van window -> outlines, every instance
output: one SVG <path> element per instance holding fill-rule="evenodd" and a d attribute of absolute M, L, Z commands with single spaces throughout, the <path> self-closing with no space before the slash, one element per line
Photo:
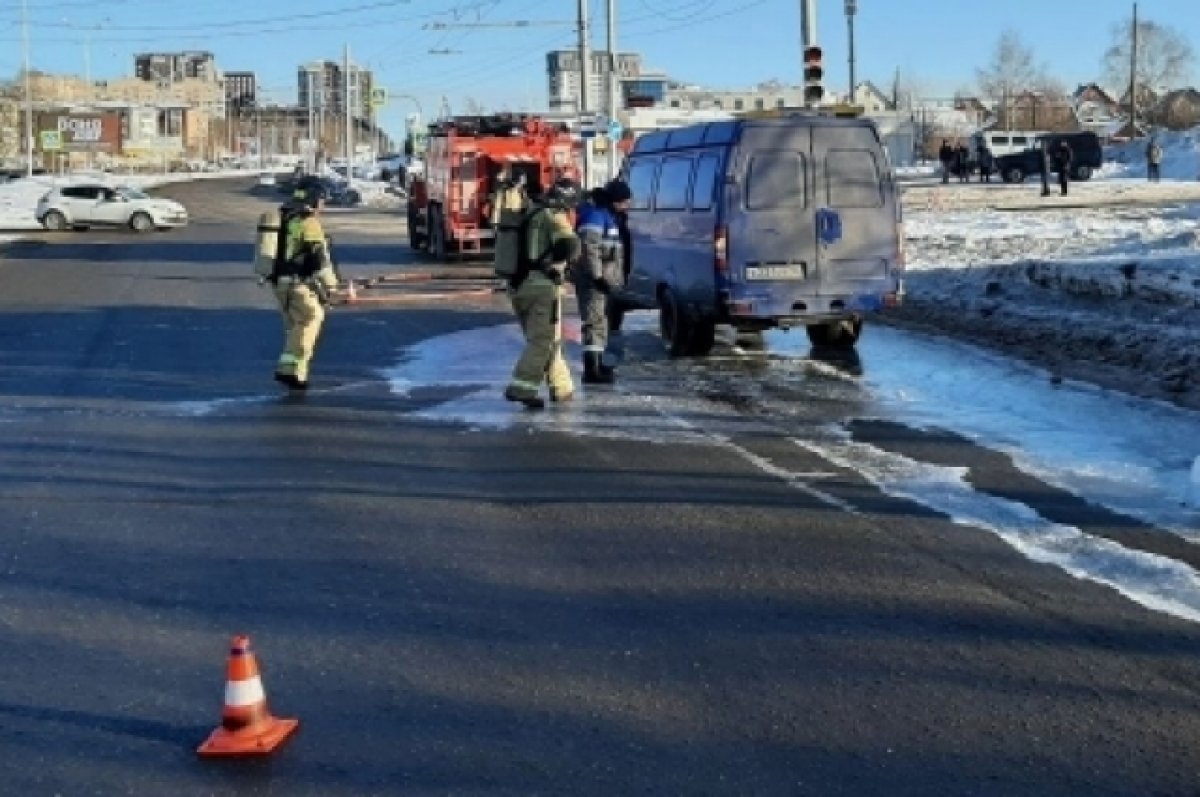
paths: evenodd
<path fill-rule="evenodd" d="M 634 163 L 630 169 L 628 181 L 632 196 L 630 210 L 645 210 L 649 209 L 654 190 L 655 178 L 658 163 L 657 159 L 646 159 Z"/>
<path fill-rule="evenodd" d="M 872 208 L 881 207 L 883 203 L 882 187 L 879 168 L 874 153 L 867 150 L 830 150 L 826 158 L 826 184 L 828 205 L 833 208 Z"/>
<path fill-rule="evenodd" d="M 676 129 L 670 133 L 667 147 L 674 149 L 680 149 L 697 146 L 702 143 L 706 129 L 705 125 L 693 125 L 693 126 Z"/>
<path fill-rule="evenodd" d="M 992 137 L 992 141 L 993 145 L 1006 146 L 1009 144 L 1009 136 L 1001 136 L 997 135 Z"/>
<path fill-rule="evenodd" d="M 752 158 L 749 165 L 746 182 L 746 209 L 753 211 L 804 207 L 806 203 L 805 188 L 806 159 L 801 153 L 787 151 L 758 151 Z"/>
<path fill-rule="evenodd" d="M 1027 144 L 1028 138 L 1024 136 L 1012 136 L 1012 144 L 1015 146 L 1023 146 Z"/>
<path fill-rule="evenodd" d="M 698 159 L 693 182 L 691 205 L 691 209 L 695 211 L 706 211 L 712 209 L 720 162 L 719 156 L 714 155 L 704 155 Z"/>
<path fill-rule="evenodd" d="M 693 160 L 689 158 L 666 158 L 663 162 L 658 182 L 656 196 L 654 205 L 656 210 L 681 210 L 686 209 Z"/>

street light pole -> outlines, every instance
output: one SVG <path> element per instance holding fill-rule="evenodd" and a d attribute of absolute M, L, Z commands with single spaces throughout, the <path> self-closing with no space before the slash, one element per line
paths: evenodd
<path fill-rule="evenodd" d="M 588 0 L 578 0 L 577 8 L 578 18 L 580 73 L 580 86 L 578 110 L 581 123 L 590 110 L 590 98 L 591 56 L 589 42 Z M 583 171 L 581 184 L 585 189 L 591 187 L 592 153 L 592 138 L 582 137 L 582 149 Z"/>
<path fill-rule="evenodd" d="M 616 0 L 607 0 L 606 12 L 607 54 L 608 76 L 606 110 L 610 131 L 616 122 L 616 118 L 619 106 L 619 81 L 617 65 L 616 32 Z M 607 172 L 610 179 L 616 177 L 617 165 L 617 149 L 616 142 L 609 137 L 607 152 Z M 609 132 L 603 131 L 606 136 Z"/>
<path fill-rule="evenodd" d="M 857 11 L 857 0 L 845 0 L 845 10 L 848 26 L 849 50 L 849 91 L 848 100 L 851 105 L 855 103 L 856 85 L 855 32 L 854 24 Z"/>
<path fill-rule="evenodd" d="M 345 138 L 346 176 L 348 181 L 353 177 L 352 161 L 353 146 L 352 139 L 352 132 L 353 122 L 352 115 L 353 109 L 351 93 L 350 58 L 350 49 L 347 42 L 344 49 L 344 59 L 343 70 L 344 74 L 343 99 L 345 115 Z"/>
<path fill-rule="evenodd" d="M 28 0 L 22 0 L 22 20 L 24 91 L 26 154 L 26 177 L 32 177 L 33 171 L 33 108 L 31 88 L 31 76 L 28 7 Z"/>

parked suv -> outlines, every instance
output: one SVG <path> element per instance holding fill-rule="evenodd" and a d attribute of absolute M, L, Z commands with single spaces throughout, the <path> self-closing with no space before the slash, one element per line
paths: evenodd
<path fill-rule="evenodd" d="M 1041 150 L 1041 140 L 1046 140 L 1052 151 L 1064 139 L 1072 150 L 1071 179 L 1078 181 L 1087 181 L 1102 164 L 1103 160 L 1102 147 L 1096 134 L 1092 132 L 1079 132 L 1077 133 L 1050 133 L 1038 138 L 1033 146 L 1020 152 L 1007 154 L 996 157 L 996 169 L 1007 183 L 1020 183 L 1031 175 L 1040 174 L 1042 157 Z"/>
<path fill-rule="evenodd" d="M 54 231 L 95 226 L 123 226 L 138 232 L 148 232 L 156 229 L 187 226 L 188 218 L 186 207 L 170 199 L 152 197 L 133 187 L 113 187 L 100 184 L 80 183 L 56 188 L 42 197 L 37 207 L 36 218 L 48 230 Z"/>

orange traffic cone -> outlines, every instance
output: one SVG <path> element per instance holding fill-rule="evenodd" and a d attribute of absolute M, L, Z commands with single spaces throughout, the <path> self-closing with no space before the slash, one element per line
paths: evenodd
<path fill-rule="evenodd" d="M 233 637 L 227 669 L 227 678 L 221 724 L 197 750 L 199 755 L 209 757 L 259 755 L 270 754 L 298 728 L 298 720 L 274 718 L 268 711 L 266 698 L 255 657 L 251 651 L 249 638 L 245 636 Z"/>

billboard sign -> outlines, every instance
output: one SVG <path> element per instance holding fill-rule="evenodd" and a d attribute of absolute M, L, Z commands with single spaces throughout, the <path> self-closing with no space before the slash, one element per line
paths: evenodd
<path fill-rule="evenodd" d="M 63 113 L 42 113 L 38 118 L 39 143 L 44 151 L 52 149 L 54 143 L 58 143 L 60 151 L 73 152 L 103 152 L 117 155 L 120 151 L 121 135 L 120 117 L 116 114 L 73 114 Z M 48 142 L 52 147 L 44 146 Z"/>

